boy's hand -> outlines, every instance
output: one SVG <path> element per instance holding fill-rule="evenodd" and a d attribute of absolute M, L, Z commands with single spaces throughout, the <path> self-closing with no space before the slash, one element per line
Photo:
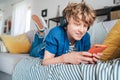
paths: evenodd
<path fill-rule="evenodd" d="M 63 55 L 63 59 L 65 63 L 77 64 L 84 63 L 88 64 L 89 63 L 93 63 L 92 54 L 87 52 L 70 52 L 72 53 L 65 54 Z"/>
<path fill-rule="evenodd" d="M 93 61 L 96 62 L 99 60 L 100 60 L 100 59 L 103 54 L 104 53 L 96 53 L 98 54 L 93 54 Z"/>

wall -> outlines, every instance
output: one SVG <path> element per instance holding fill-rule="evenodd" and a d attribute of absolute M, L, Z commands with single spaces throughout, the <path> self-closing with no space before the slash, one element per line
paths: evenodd
<path fill-rule="evenodd" d="M 47 17 L 43 18 L 47 20 L 50 18 L 56 17 L 57 13 L 58 5 L 60 5 L 60 17 L 62 15 L 62 11 L 66 6 L 69 2 L 79 2 L 82 0 L 51 0 L 53 1 L 49 0 L 34 0 L 33 2 L 32 11 L 33 9 L 32 14 L 36 14 L 40 16 L 41 15 L 41 11 L 45 9 L 47 9 L 47 14 L 48 12 Z M 91 6 L 95 9 L 98 9 L 103 8 L 109 6 L 114 6 L 113 1 L 114 0 L 85 0 L 87 4 Z M 55 26 L 55 22 L 50 21 L 50 27 L 51 27 Z M 31 27 L 35 25 L 31 24 Z M 104 15 L 103 18 L 105 18 Z M 100 19 L 99 17 L 98 19 Z"/>
<path fill-rule="evenodd" d="M 6 3 L 5 5 L 1 4 L 0 7 L 2 14 L 2 19 L 0 27 L 0 34 L 4 33 L 3 32 L 4 26 L 5 28 L 4 21 L 12 16 L 12 9 L 10 4 Z"/>
<path fill-rule="evenodd" d="M 39 17 L 41 15 L 41 11 L 45 9 L 47 9 L 47 17 L 45 17 L 43 18 L 47 20 L 54 17 L 56 17 L 57 13 L 58 5 L 60 5 L 60 17 L 62 15 L 62 11 L 66 6 L 69 2 L 79 2 L 82 0 L 25 0 L 29 2 L 27 3 L 31 3 L 32 13 L 33 14 L 37 14 Z M 85 0 L 87 4 L 91 5 L 94 9 L 98 9 L 103 8 L 107 6 L 113 6 L 114 4 L 113 5 L 113 0 Z M 3 7 L 5 16 L 4 19 L 6 19 L 12 16 L 12 8 L 11 4 L 15 3 L 17 2 L 8 2 L 8 3 L 5 7 L 5 4 L 4 7 Z M 56 23 L 51 21 L 50 23 L 50 27 L 52 27 L 56 25 Z M 31 22 L 31 29 L 32 29 L 34 25 L 32 21 Z M 2 4 L 1 6 L 0 4 L 0 7 L 3 6 Z M 18 0 L 16 1 L 20 1 L 22 0 Z M 105 18 L 104 15 L 103 18 Z"/>
<path fill-rule="evenodd" d="M 4 26 L 4 21 L 7 20 L 11 20 L 12 22 L 12 11 L 14 4 L 18 3 L 24 0 L 13 0 L 14 1 L 8 2 L 7 1 L 4 5 L 0 5 L 0 8 L 2 8 L 3 14 L 3 26 L 2 26 L 0 34 L 3 33 L 3 30 L 5 26 L 7 27 L 7 31 L 9 35 L 7 24 L 6 26 L 5 24 Z M 27 2 L 28 7 L 29 5 L 30 7 L 33 0 L 25 0 L 24 1 L 26 4 Z M 22 13 L 22 12 L 21 11 L 21 13 Z M 1 26 L 0 25 L 0 27 L 1 27 Z"/>
<path fill-rule="evenodd" d="M 0 11 L 0 33 L 1 35 L 3 28 L 2 30 L 3 26 L 2 28 L 3 24 L 3 13 L 4 12 Z"/>

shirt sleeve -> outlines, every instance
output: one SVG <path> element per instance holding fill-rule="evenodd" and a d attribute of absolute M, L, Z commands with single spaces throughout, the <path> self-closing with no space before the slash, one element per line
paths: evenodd
<path fill-rule="evenodd" d="M 57 44 L 56 33 L 55 35 L 56 31 L 55 30 L 51 30 L 46 37 L 45 42 L 46 42 L 46 46 L 45 50 L 49 51 L 50 53 L 55 54 L 57 53 Z"/>
<path fill-rule="evenodd" d="M 84 51 L 88 51 L 89 50 L 91 45 L 90 41 L 90 37 L 89 33 L 86 33 L 86 34 L 84 38 Z"/>

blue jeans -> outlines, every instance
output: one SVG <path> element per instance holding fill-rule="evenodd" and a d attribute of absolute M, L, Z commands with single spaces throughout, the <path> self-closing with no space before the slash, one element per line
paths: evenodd
<path fill-rule="evenodd" d="M 44 41 L 44 36 L 42 36 L 38 33 L 36 33 L 34 37 L 34 41 L 32 43 L 30 50 L 30 56 L 36 57 L 40 57 L 42 60 L 44 56 L 45 47 L 46 43 Z"/>

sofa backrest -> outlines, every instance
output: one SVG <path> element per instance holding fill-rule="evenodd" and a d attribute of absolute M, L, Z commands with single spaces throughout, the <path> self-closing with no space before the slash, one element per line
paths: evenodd
<path fill-rule="evenodd" d="M 118 20 L 110 20 L 112 21 L 107 21 L 96 23 L 93 24 L 88 31 L 89 35 L 90 33 L 91 41 L 91 47 L 92 45 L 97 43 L 98 44 L 102 44 L 102 43 L 106 37 L 110 30 L 115 24 Z"/>
<path fill-rule="evenodd" d="M 31 44 L 34 39 L 34 36 L 36 32 L 37 31 L 31 30 L 27 32 L 26 33 L 26 34 L 30 42 Z"/>

